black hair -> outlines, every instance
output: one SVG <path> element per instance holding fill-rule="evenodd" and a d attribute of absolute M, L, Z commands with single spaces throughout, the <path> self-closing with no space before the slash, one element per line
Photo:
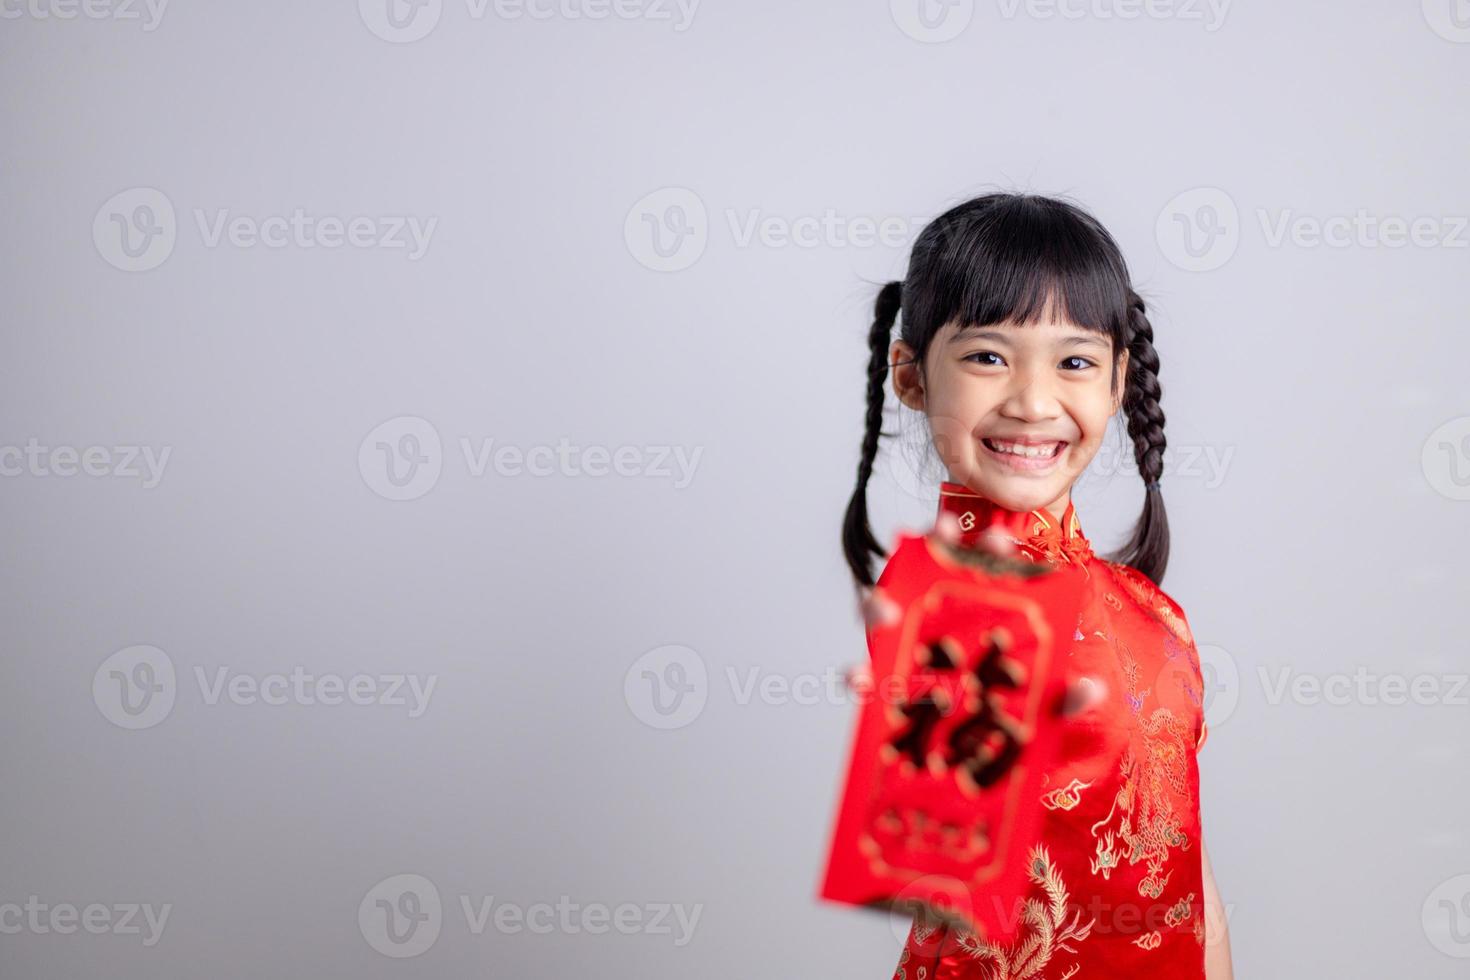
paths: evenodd
<path fill-rule="evenodd" d="M 1010 320 L 1026 325 L 1042 318 L 1053 301 L 1072 323 L 1112 338 L 1114 391 L 1118 361 L 1125 349 L 1129 355 L 1121 405 L 1146 493 L 1142 512 L 1126 545 L 1109 559 L 1131 566 L 1159 585 L 1169 560 L 1169 527 L 1159 484 L 1163 466 L 1165 416 L 1160 406 L 1159 362 L 1144 302 L 1134 289 L 1119 247 L 1103 226 L 1082 208 L 1065 200 L 1029 194 L 991 193 L 956 206 L 929 223 L 914 242 L 905 278 L 880 287 L 868 339 L 866 422 L 855 486 L 843 522 L 843 549 L 854 579 L 862 586 L 874 585 L 871 556 L 885 556 L 869 525 L 866 492 L 879 447 L 891 330 L 902 311 L 900 337 L 913 349 L 920 371 L 931 342 L 944 324 L 987 325 Z"/>

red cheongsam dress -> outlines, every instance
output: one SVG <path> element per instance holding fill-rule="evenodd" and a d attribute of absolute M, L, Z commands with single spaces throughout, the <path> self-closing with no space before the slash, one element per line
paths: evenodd
<path fill-rule="evenodd" d="M 1013 931 L 983 939 L 965 929 L 916 919 L 900 958 L 894 980 L 1113 980 L 1119 978 L 1203 980 L 1205 935 L 1196 754 L 1206 735 L 1202 704 L 1203 685 L 1196 647 L 1181 608 L 1139 571 L 1095 556 L 1070 503 L 1059 521 L 1045 508 L 1024 513 L 1008 510 L 959 484 L 944 482 L 938 510 L 956 515 L 967 544 L 992 524 L 1008 532 L 1028 559 L 1083 567 L 1089 586 L 1066 662 L 1068 676 L 1092 676 L 1107 686 L 1103 702 L 1058 723 L 1066 726 L 1057 763 L 1045 776 L 1042 848 L 1029 872 L 1030 892 L 1018 905 Z"/>

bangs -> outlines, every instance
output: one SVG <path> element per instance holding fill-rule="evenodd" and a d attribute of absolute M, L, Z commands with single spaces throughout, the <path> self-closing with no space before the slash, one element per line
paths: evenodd
<path fill-rule="evenodd" d="M 1052 316 L 1120 339 L 1127 317 L 1128 273 L 1119 260 L 1117 247 L 1105 230 L 1079 209 L 1048 199 L 1018 197 L 979 213 L 970 212 L 953 221 L 947 214 L 934 222 L 941 226 L 934 246 L 931 323 L 984 326 L 1010 321 L 1027 326 Z"/>

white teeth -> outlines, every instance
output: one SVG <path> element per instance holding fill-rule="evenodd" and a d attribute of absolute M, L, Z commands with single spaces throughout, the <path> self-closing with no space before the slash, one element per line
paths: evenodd
<path fill-rule="evenodd" d="M 1054 443 L 1044 446 L 1026 446 L 1016 443 L 1007 443 L 987 438 L 986 443 L 994 450 L 1029 458 L 1048 458 L 1054 456 L 1059 449 L 1061 443 Z"/>

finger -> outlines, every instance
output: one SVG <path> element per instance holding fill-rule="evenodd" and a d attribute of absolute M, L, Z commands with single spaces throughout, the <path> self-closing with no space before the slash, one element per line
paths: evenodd
<path fill-rule="evenodd" d="M 977 540 L 977 547 L 992 554 L 1003 556 L 1012 556 L 1018 551 L 1017 546 L 1013 539 L 1001 529 L 994 527 L 990 527 L 981 532 Z"/>
<path fill-rule="evenodd" d="M 1061 708 L 1061 717 L 1072 717 L 1081 714 L 1102 703 L 1106 696 L 1106 685 L 1102 680 L 1089 676 L 1084 676 L 1069 683 Z"/>
<path fill-rule="evenodd" d="M 865 624 L 870 629 L 880 628 L 896 624 L 901 617 L 901 610 L 898 604 L 879 588 L 873 588 L 866 593 L 862 601 L 862 611 Z"/>
<path fill-rule="evenodd" d="M 961 538 L 961 529 L 958 518 L 953 513 L 943 512 L 938 515 L 934 527 L 934 531 L 937 537 L 943 542 L 950 545 L 957 545 Z"/>

